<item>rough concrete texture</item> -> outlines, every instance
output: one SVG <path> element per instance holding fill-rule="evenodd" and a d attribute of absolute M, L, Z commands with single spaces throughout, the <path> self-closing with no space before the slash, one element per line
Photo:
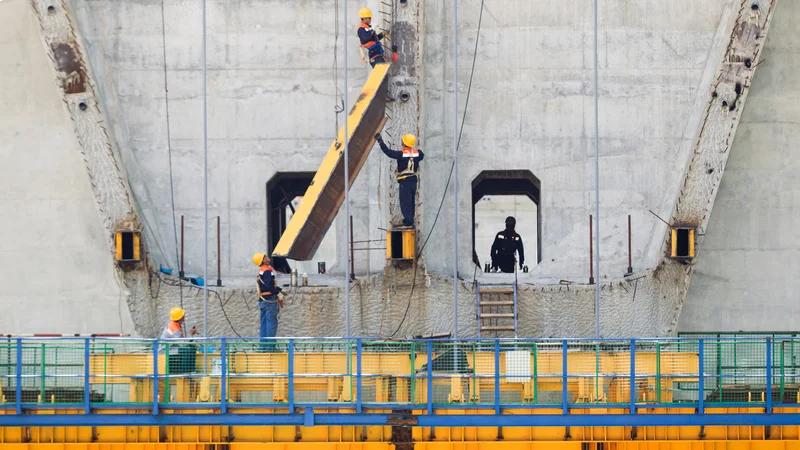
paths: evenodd
<path fill-rule="evenodd" d="M 98 207 L 118 205 L 119 199 L 96 206 L 98 191 L 103 199 L 120 193 L 117 186 L 104 184 L 108 179 L 102 174 L 90 180 L 86 173 L 96 170 L 114 172 L 105 165 L 111 161 L 98 155 L 107 153 L 108 147 L 94 148 L 94 155 L 87 151 L 85 136 L 96 133 L 99 115 L 86 80 L 75 72 L 63 73 L 55 70 L 48 52 L 56 41 L 49 38 L 43 42 L 42 33 L 51 38 L 49 23 L 68 31 L 60 2 L 53 3 L 57 9 L 41 25 L 30 0 L 8 0 L 0 3 L 0 47 L 3 88 L 0 92 L 0 136 L 4 149 L 0 154 L 0 208 L 4 212 L 0 224 L 0 262 L 4 275 L 0 301 L 5 307 L 0 325 L 5 333 L 132 333 L 134 326 L 113 262 L 113 255 L 110 249 L 109 215 L 99 214 Z M 80 98 L 88 103 L 87 111 L 79 111 Z M 64 95 L 68 86 L 79 93 Z M 83 113 L 85 120 L 75 120 L 75 115 Z"/>
<path fill-rule="evenodd" d="M 542 181 L 542 264 L 521 277 L 520 336 L 590 336 L 594 334 L 594 287 L 545 285 L 559 279 L 585 280 L 588 274 L 588 217 L 594 207 L 591 9 L 577 0 L 517 2 L 509 0 L 486 5 L 478 48 L 475 75 L 459 158 L 459 271 L 470 274 L 471 181 L 483 170 L 529 169 Z M 725 25 L 741 1 L 717 0 L 681 6 L 667 2 L 626 0 L 600 3 L 601 204 L 601 334 L 608 337 L 672 334 L 690 274 L 686 266 L 660 262 L 664 228 L 647 209 L 668 217 L 675 205 L 676 167 L 691 154 L 701 96 L 706 96 L 713 81 L 709 75 L 731 33 Z M 257 312 L 253 302 L 251 253 L 265 247 L 265 183 L 278 171 L 314 171 L 341 121 L 332 107 L 340 104 L 341 69 L 342 34 L 348 33 L 350 104 L 370 69 L 358 61 L 354 31 L 357 19 L 336 25 L 333 0 L 298 2 L 209 1 L 209 214 L 222 216 L 223 278 L 230 287 L 210 294 L 210 335 L 231 333 L 256 334 Z M 154 262 L 176 265 L 168 147 L 173 151 L 176 215 L 186 214 L 186 272 L 202 273 L 202 142 L 199 4 L 189 1 L 166 2 L 163 27 L 160 1 L 70 0 L 85 40 L 102 103 L 114 119 L 111 135 L 119 145 Z M 399 37 L 401 62 L 392 72 L 392 94 L 411 89 L 410 101 L 400 104 L 392 145 L 407 128 L 420 129 L 420 146 L 426 150 L 421 189 L 420 239 L 431 237 L 418 271 L 414 294 L 398 336 L 453 331 L 452 280 L 439 273 L 452 273 L 454 207 L 445 183 L 452 163 L 452 36 L 450 4 L 441 1 L 394 7 L 395 34 L 412 33 L 417 14 L 417 47 Z M 356 273 L 369 275 L 352 289 L 351 315 L 354 334 L 390 336 L 405 314 L 414 271 L 386 269 L 382 251 L 357 252 Z M 391 207 L 392 168 L 380 152 L 373 152 L 351 192 L 356 239 L 379 240 L 397 211 Z M 282 316 L 280 335 L 343 335 L 344 302 L 339 288 L 309 288 L 293 294 Z M 180 289 L 162 283 L 159 291 L 140 274 L 124 280 L 131 295 L 130 309 L 141 335 L 157 335 L 169 308 L 181 302 Z M 464 105 L 472 60 L 480 1 L 459 2 L 459 95 Z M 475 336 L 475 296 L 468 282 L 460 282 L 458 336 Z M 610 282 L 627 267 L 625 217 L 630 213 L 634 222 L 634 266 L 641 274 L 625 281 Z M 195 324 L 200 322 L 202 304 L 196 290 L 183 289 L 183 302 Z M 330 273 L 342 273 L 347 239 L 337 239 L 338 258 Z M 165 52 L 169 92 L 170 141 L 167 137 L 164 82 Z M 344 233 L 345 216 L 340 214 L 330 232 Z M 210 273 L 217 257 L 211 230 Z M 419 123 L 415 93 L 421 82 Z M 353 17 L 362 3 L 348 2 Z M 444 194 L 442 215 L 435 217 Z M 378 11 L 378 0 L 367 4 Z"/>
<path fill-rule="evenodd" d="M 589 216 L 594 210 L 594 144 L 592 7 L 580 0 L 515 2 L 486 2 L 474 76 L 459 155 L 459 235 L 469 237 L 471 222 L 470 183 L 482 170 L 529 169 L 541 180 L 542 240 L 542 262 L 525 277 L 533 281 L 589 278 Z M 641 269 L 655 266 L 661 246 L 663 227 L 648 209 L 668 218 L 676 197 L 665 199 L 667 188 L 680 182 L 673 168 L 685 141 L 689 139 L 684 132 L 707 62 L 712 57 L 716 68 L 719 55 L 709 55 L 718 24 L 730 2 L 723 0 L 690 3 L 631 0 L 600 2 L 599 20 L 600 120 L 600 224 L 601 280 L 619 277 L 627 267 L 627 214 L 632 214 L 634 267 Z M 427 228 L 433 221 L 452 162 L 453 119 L 452 96 L 452 2 L 429 2 L 425 4 L 423 131 L 429 151 L 426 172 L 434 174 L 424 192 L 424 223 Z M 466 98 L 481 4 L 480 0 L 459 1 L 459 96 L 462 109 Z M 452 185 L 432 240 L 438 245 L 425 255 L 430 269 L 452 273 Z M 459 272 L 470 273 L 470 240 L 459 238 Z M 659 245 L 649 246 L 654 238 Z"/>
<path fill-rule="evenodd" d="M 800 3 L 780 1 L 777 6 L 758 69 L 750 87 L 749 98 L 743 112 L 710 220 L 698 247 L 699 257 L 679 322 L 679 330 L 703 331 L 774 330 L 795 330 L 800 326 L 795 296 L 800 287 L 797 280 L 797 263 L 798 235 L 795 224 L 800 216 L 798 208 L 797 147 L 800 112 L 796 106 L 800 91 L 796 76 L 800 63 L 796 53 L 800 45 L 800 33 L 796 25 L 800 15 Z"/>

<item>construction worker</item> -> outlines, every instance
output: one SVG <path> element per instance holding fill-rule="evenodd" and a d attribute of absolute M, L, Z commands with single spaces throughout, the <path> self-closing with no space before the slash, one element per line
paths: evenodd
<path fill-rule="evenodd" d="M 384 52 L 383 46 L 380 41 L 389 34 L 388 30 L 382 33 L 377 33 L 371 28 L 372 13 L 369 8 L 361 8 L 359 11 L 359 16 L 361 19 L 357 32 L 361 44 L 362 54 L 362 59 L 364 59 L 363 54 L 363 49 L 366 48 L 368 52 L 369 62 L 373 68 L 377 63 L 386 63 L 386 58 Z"/>
<path fill-rule="evenodd" d="M 380 134 L 376 134 L 375 138 L 378 142 L 383 152 L 390 158 L 397 160 L 397 169 L 396 176 L 399 186 L 399 198 L 400 206 L 403 217 L 403 227 L 414 227 L 416 195 L 417 187 L 418 183 L 417 176 L 421 162 L 424 158 L 424 153 L 418 149 L 413 149 L 416 142 L 416 136 L 412 134 L 406 134 L 401 138 L 403 145 L 402 151 L 391 150 L 384 142 Z"/>
<path fill-rule="evenodd" d="M 256 284 L 258 297 L 258 304 L 260 312 L 260 336 L 262 343 L 260 347 L 262 351 L 271 351 L 276 347 L 274 342 L 266 343 L 270 338 L 274 338 L 277 334 L 279 309 L 283 306 L 281 288 L 277 286 L 274 270 L 270 263 L 270 257 L 264 253 L 259 252 L 254 254 L 252 259 L 253 263 L 259 266 L 259 271 Z"/>
<path fill-rule="evenodd" d="M 491 248 L 492 269 L 499 269 L 505 273 L 513 273 L 515 269 L 516 259 L 516 253 L 519 252 L 519 266 L 522 267 L 524 263 L 524 251 L 522 239 L 515 231 L 516 221 L 514 217 L 510 216 L 505 219 L 505 230 L 497 233 Z"/>
<path fill-rule="evenodd" d="M 170 311 L 170 320 L 161 335 L 161 339 L 180 339 L 188 337 L 184 331 L 185 313 L 184 309 L 177 307 L 173 307 Z M 169 348 L 169 355 L 175 357 L 180 353 L 181 347 L 186 347 L 186 345 L 182 345 L 175 343 L 167 343 L 159 346 L 159 353 L 165 353 L 168 346 Z M 170 366 L 173 370 L 176 364 L 180 364 L 179 358 L 173 358 L 170 362 Z M 192 327 L 189 331 L 189 336 L 194 336 L 197 332 L 196 327 Z M 193 347 L 189 346 L 185 351 L 194 351 Z"/>

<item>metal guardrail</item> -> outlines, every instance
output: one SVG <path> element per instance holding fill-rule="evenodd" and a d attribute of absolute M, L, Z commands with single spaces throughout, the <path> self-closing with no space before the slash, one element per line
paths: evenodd
<path fill-rule="evenodd" d="M 164 409 L 211 409 L 224 413 L 230 409 L 261 407 L 294 410 L 295 406 L 337 408 L 410 410 L 431 412 L 448 409 L 503 410 L 545 408 L 567 411 L 582 408 L 624 408 L 633 413 L 638 409 L 678 407 L 696 408 L 701 415 L 705 408 L 734 406 L 761 407 L 770 414 L 776 406 L 799 404 L 800 370 L 795 362 L 800 351 L 800 338 L 719 337 L 691 339 L 553 340 L 516 339 L 383 341 L 374 339 L 306 338 L 264 340 L 219 338 L 171 341 L 121 338 L 11 338 L 0 341 L 0 381 L 3 407 L 21 413 L 27 409 L 82 408 L 86 413 L 105 408 L 145 409 L 157 413 Z M 718 360 L 733 360 L 736 364 L 718 364 Z"/>

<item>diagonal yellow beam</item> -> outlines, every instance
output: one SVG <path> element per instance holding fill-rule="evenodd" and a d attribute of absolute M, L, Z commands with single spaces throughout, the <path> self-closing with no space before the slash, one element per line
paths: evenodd
<path fill-rule="evenodd" d="M 332 144 L 295 213 L 272 253 L 276 256 L 297 260 L 308 260 L 312 258 L 343 203 L 345 193 L 344 180 L 344 159 L 343 146 L 345 129 L 343 125 L 339 132 L 336 141 Z M 374 135 L 382 129 L 386 121 L 385 111 L 388 82 L 387 76 L 390 64 L 376 64 L 348 115 L 349 179 L 349 190 L 374 145 Z"/>

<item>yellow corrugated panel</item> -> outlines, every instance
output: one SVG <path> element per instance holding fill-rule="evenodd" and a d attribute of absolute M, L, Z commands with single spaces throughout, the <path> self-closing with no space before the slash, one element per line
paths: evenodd
<path fill-rule="evenodd" d="M 336 141 L 332 144 L 295 213 L 272 253 L 276 256 L 297 260 L 307 260 L 311 259 L 336 215 L 344 199 L 344 166 L 343 147 L 345 130 L 343 126 L 339 131 Z M 376 64 L 348 116 L 349 161 L 349 184 L 352 185 L 374 144 L 374 135 L 382 129 L 386 120 L 385 111 L 385 102 L 388 86 L 387 75 L 390 64 Z"/>

